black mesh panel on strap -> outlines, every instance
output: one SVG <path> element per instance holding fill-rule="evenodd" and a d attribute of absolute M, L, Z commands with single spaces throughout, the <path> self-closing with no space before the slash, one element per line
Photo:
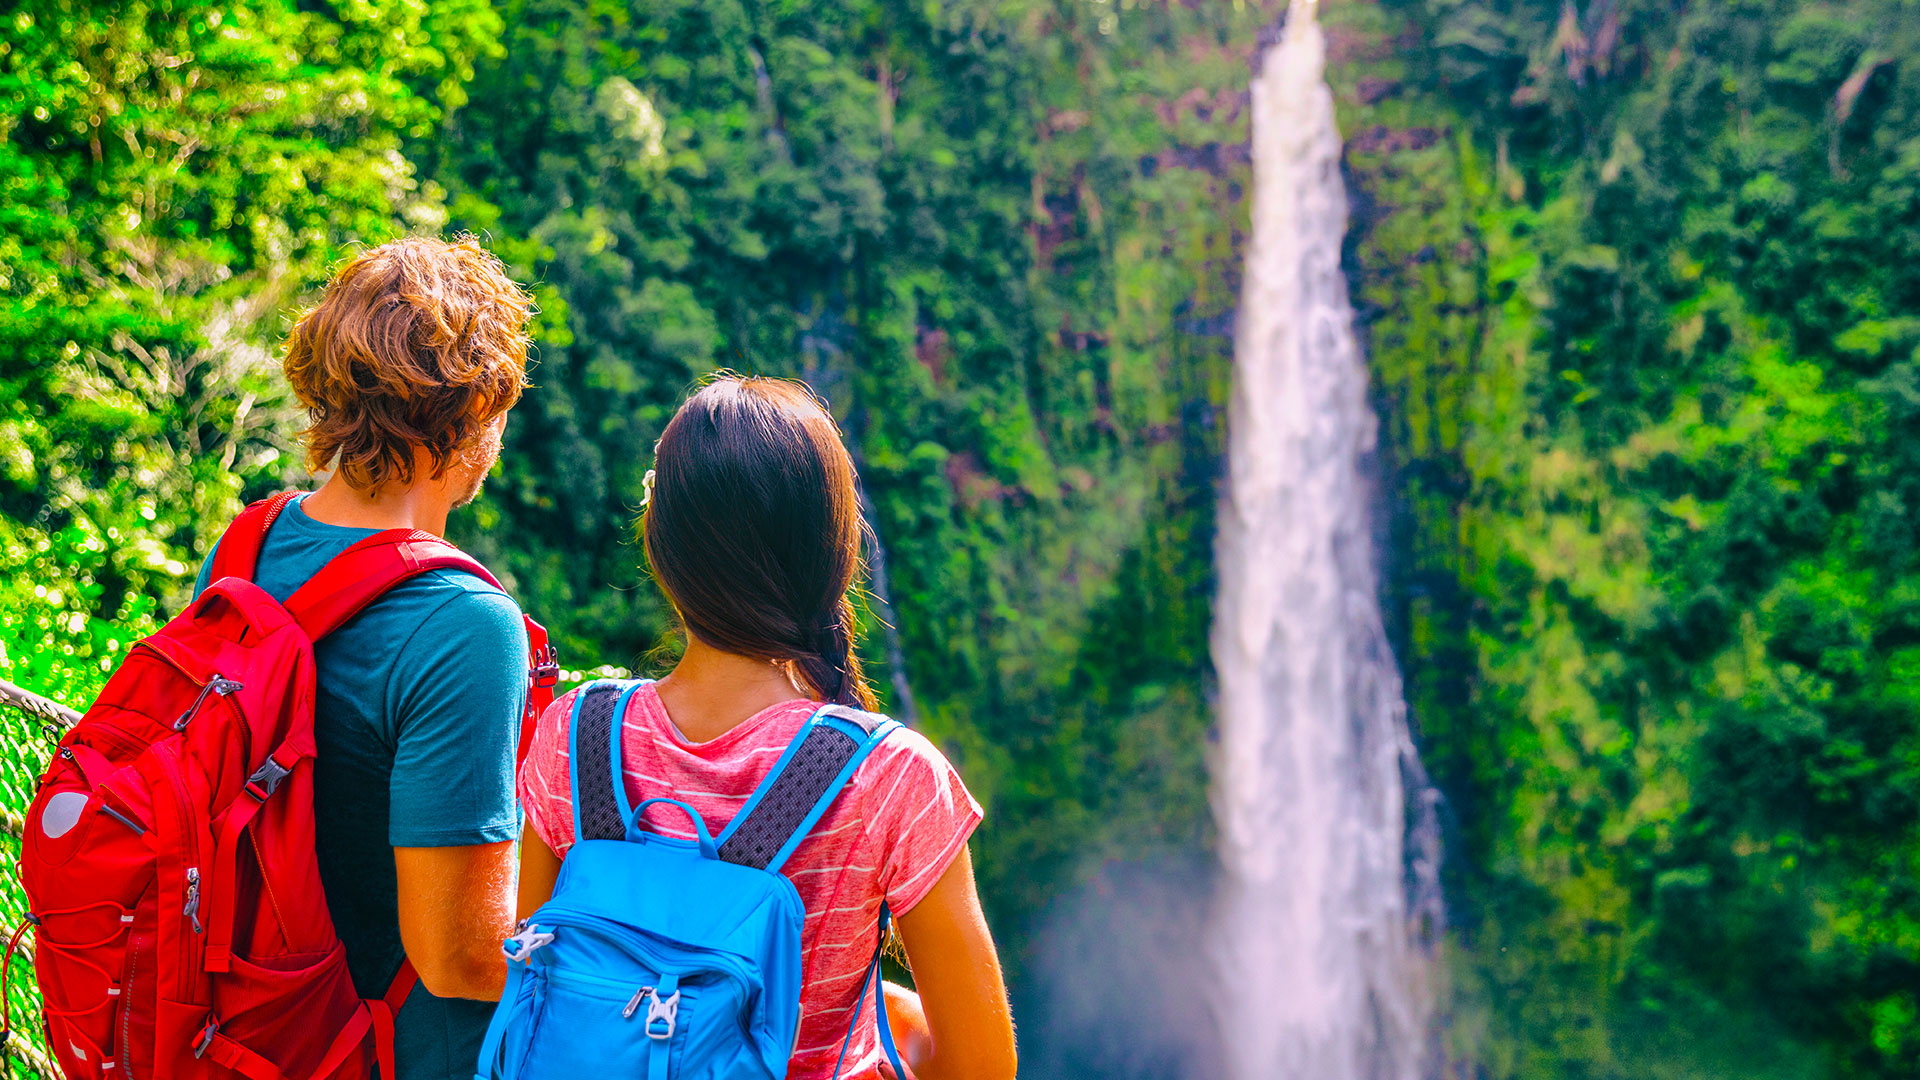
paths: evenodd
<path fill-rule="evenodd" d="M 572 763 L 577 778 L 579 835 L 576 840 L 607 839 L 625 839 L 626 831 L 613 787 L 615 768 L 611 760 L 611 734 L 615 706 L 622 693 L 619 685 L 595 685 L 586 689 L 576 715 Z"/>
<path fill-rule="evenodd" d="M 718 851 L 721 860 L 765 870 L 828 789 L 835 777 L 859 749 L 861 744 L 841 730 L 825 724 L 815 726 L 761 799 Z"/>

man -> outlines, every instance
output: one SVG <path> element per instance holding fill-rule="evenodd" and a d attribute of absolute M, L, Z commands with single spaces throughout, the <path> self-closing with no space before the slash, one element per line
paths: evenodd
<path fill-rule="evenodd" d="M 420 980 L 395 1020 L 397 1080 L 468 1080 L 504 973 L 498 946 L 513 924 L 514 754 L 526 692 L 528 645 L 520 611 L 509 597 L 469 574 L 438 569 L 398 585 L 317 646 L 314 796 L 317 856 L 326 899 L 360 996 L 381 998 L 406 957 Z M 414 238 L 369 250 L 340 272 L 290 335 L 283 367 L 312 422 L 304 434 L 309 468 L 331 473 L 317 491 L 286 506 L 264 538 L 255 583 L 283 602 L 332 557 L 373 532 L 399 527 L 443 534 L 450 510 L 472 501 L 498 454 L 505 421 L 524 386 L 530 299 L 476 241 Z M 211 554 L 195 590 L 208 585 Z"/>

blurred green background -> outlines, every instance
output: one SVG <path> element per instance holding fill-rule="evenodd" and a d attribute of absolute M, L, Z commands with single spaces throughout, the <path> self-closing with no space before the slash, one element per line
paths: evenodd
<path fill-rule="evenodd" d="M 694 377 L 715 367 L 803 377 L 830 398 L 856 452 L 887 572 L 867 606 L 867 650 L 891 700 L 954 757 L 990 816 L 975 845 L 983 889 L 1011 971 L 1029 1076 L 1105 1075 L 1053 1008 L 1046 926 L 1107 870 L 1205 854 L 1212 524 L 1249 187 L 1247 78 L 1282 6 L 1245 0 L 12 0 L 0 8 L 0 677 L 83 706 L 129 641 L 181 607 L 198 561 L 241 501 L 305 480 L 276 350 L 292 316 L 351 249 L 410 232 L 478 232 L 540 299 L 533 389 L 515 414 L 501 471 L 452 528 L 554 632 L 568 667 L 646 667 L 664 619 L 629 532 L 653 438 Z M 1477 1078 L 1920 1077 L 1920 12 L 1912 0 L 1327 0 L 1324 10 L 1355 213 L 1347 257 L 1380 412 L 1387 606 L 1422 751 L 1448 802 L 1445 1075 Z M 4 803 L 23 806 L 49 744 L 23 714 L 5 713 Z"/>

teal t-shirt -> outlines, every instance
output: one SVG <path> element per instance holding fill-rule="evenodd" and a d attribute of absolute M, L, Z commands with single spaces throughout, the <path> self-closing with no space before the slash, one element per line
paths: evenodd
<path fill-rule="evenodd" d="M 507 595 L 469 574 L 437 569 L 398 585 L 315 647 L 317 678 L 314 780 L 316 843 L 321 882 L 359 994 L 367 999 L 383 996 L 404 956 L 398 928 L 394 847 L 444 847 L 516 840 L 520 821 L 514 789 L 514 758 L 526 693 L 527 641 L 520 611 Z M 493 1005 L 485 1002 L 437 998 L 418 986 L 396 1018 L 396 1080 L 470 1080 Z M 254 582 L 282 602 L 339 552 L 376 531 L 317 523 L 296 501 L 286 507 L 265 537 Z M 207 586 L 212 556 L 201 570 L 194 594 Z"/>

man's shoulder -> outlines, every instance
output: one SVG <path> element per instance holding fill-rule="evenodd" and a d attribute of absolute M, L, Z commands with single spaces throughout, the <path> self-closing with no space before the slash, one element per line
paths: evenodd
<path fill-rule="evenodd" d="M 410 608 L 408 615 L 442 633 L 453 633 L 466 638 L 512 637 L 524 642 L 525 631 L 522 613 L 516 602 L 501 589 L 472 574 L 456 570 L 435 569 L 400 584 L 382 600 L 398 601 L 394 606 Z"/>
<path fill-rule="evenodd" d="M 517 604 L 501 589 L 476 575 L 462 570 L 441 568 L 425 572 L 405 583 L 414 587 L 421 596 L 431 596 L 443 603 L 458 603 L 480 608 L 510 609 L 517 615 L 519 611 Z"/>
<path fill-rule="evenodd" d="M 402 583 L 367 612 L 380 620 L 367 630 L 398 645 L 392 652 L 393 686 L 403 701 L 436 701 L 446 698 L 504 699 L 525 682 L 528 644 L 523 616 L 514 601 L 499 589 L 468 573 L 434 569 Z M 519 704 L 504 702 L 517 716 Z"/>
<path fill-rule="evenodd" d="M 338 646 L 359 650 L 375 647 L 388 656 L 395 669 L 421 674 L 448 666 L 469 673 L 505 663 L 517 671 L 524 669 L 527 641 L 523 615 L 515 602 L 502 590 L 471 574 L 455 570 L 434 569 L 402 581 L 386 591 L 336 634 Z"/>

